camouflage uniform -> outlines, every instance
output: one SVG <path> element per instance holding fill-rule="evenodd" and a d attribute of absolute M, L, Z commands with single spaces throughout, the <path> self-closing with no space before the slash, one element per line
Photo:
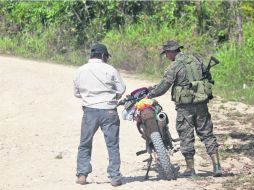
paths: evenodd
<path fill-rule="evenodd" d="M 213 125 L 211 120 L 211 116 L 208 110 L 208 105 L 207 107 L 208 100 L 202 103 L 190 104 L 186 104 L 176 103 L 177 118 L 176 119 L 176 127 L 180 140 L 181 151 L 185 158 L 192 159 L 195 153 L 194 142 L 195 141 L 194 134 L 195 129 L 197 134 L 206 147 L 207 152 L 210 156 L 218 151 L 218 145 L 216 139 L 213 133 Z M 180 51 L 176 56 L 174 62 L 167 68 L 163 77 L 159 84 L 154 86 L 150 92 L 149 97 L 151 98 L 163 95 L 172 85 L 172 97 L 176 86 L 184 86 L 190 84 L 186 76 L 187 72 L 186 68 L 184 65 L 185 62 L 194 57 L 185 54 Z M 197 67 L 198 73 L 202 74 L 206 68 L 200 61 Z"/>

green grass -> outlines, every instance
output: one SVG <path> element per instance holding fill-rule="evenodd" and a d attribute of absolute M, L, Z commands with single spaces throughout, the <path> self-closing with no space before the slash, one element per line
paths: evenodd
<path fill-rule="evenodd" d="M 10 54 L 14 52 L 18 45 L 16 41 L 8 37 L 0 37 L 0 49 L 1 53 L 6 54 Z"/>
<path fill-rule="evenodd" d="M 18 55 L 27 58 L 39 59 L 52 61 L 56 63 L 74 65 L 81 65 L 87 62 L 87 53 L 85 49 L 79 48 L 74 47 L 74 40 L 76 40 L 71 37 L 65 36 L 58 36 L 58 31 L 49 29 L 41 34 L 37 34 L 23 33 L 16 36 L 9 37 L 5 36 L 0 37 L 0 53 L 3 54 Z M 67 41 L 65 37 L 69 39 Z"/>
<path fill-rule="evenodd" d="M 221 159 L 224 160 L 230 157 L 232 157 L 232 153 L 228 152 L 227 150 L 229 149 L 230 145 L 225 145 L 224 148 L 220 148 L 219 150 L 219 154 Z"/>
<path fill-rule="evenodd" d="M 240 46 L 233 43 L 227 43 L 223 45 L 217 49 L 216 57 L 221 61 L 220 65 L 214 68 L 213 75 L 216 82 L 216 93 L 220 94 L 227 99 L 235 101 L 240 101 L 245 102 L 250 104 L 254 104 L 254 64 L 253 60 L 254 54 L 254 36 L 252 35 L 254 32 L 254 23 L 249 23 L 244 26 L 244 31 L 245 39 Z"/>
<path fill-rule="evenodd" d="M 214 94 L 221 96 L 229 100 L 244 102 L 250 104 L 254 104 L 254 63 L 253 59 L 254 55 L 254 23 L 246 23 L 244 26 L 244 40 L 240 46 L 232 42 L 227 42 L 217 46 L 213 45 L 213 39 L 206 35 L 195 35 L 194 29 L 190 24 L 182 22 L 180 20 L 171 26 L 164 24 L 159 26 L 148 21 L 133 25 L 128 25 L 123 29 L 109 31 L 102 41 L 107 45 L 112 56 L 110 63 L 119 68 L 143 75 L 143 77 L 154 80 L 155 79 L 159 80 L 170 63 L 165 57 L 160 57 L 160 53 L 162 44 L 169 39 L 175 39 L 180 41 L 185 47 L 183 51 L 192 53 L 196 53 L 204 58 L 206 64 L 212 54 L 222 62 L 211 70 L 215 81 Z M 68 34 L 63 33 L 56 27 L 52 27 L 42 33 L 37 32 L 29 33 L 22 32 L 16 36 L 0 36 L 0 53 L 7 54 L 17 55 L 29 58 L 33 58 L 47 60 L 62 64 L 81 65 L 87 61 L 89 53 L 89 49 L 75 45 L 77 40 L 75 36 L 68 36 Z"/>
<path fill-rule="evenodd" d="M 109 46 L 113 56 L 111 61 L 116 67 L 127 70 L 132 70 L 136 72 L 144 74 L 150 78 L 151 75 L 159 78 L 162 76 L 165 69 L 170 63 L 169 61 L 159 56 L 161 46 L 167 39 L 176 39 L 184 43 L 184 51 L 192 53 L 198 52 L 198 55 L 202 55 L 206 64 L 212 54 L 219 59 L 221 63 L 212 69 L 212 73 L 215 81 L 214 94 L 221 96 L 229 100 L 244 102 L 250 104 L 254 104 L 254 64 L 253 60 L 254 54 L 254 38 L 252 34 L 254 33 L 254 23 L 249 23 L 244 26 L 245 41 L 239 46 L 234 43 L 230 42 L 225 43 L 216 47 L 211 46 L 212 39 L 206 36 L 199 36 L 193 35 L 193 28 L 180 23 L 174 27 L 169 28 L 167 25 L 163 25 L 159 28 L 155 25 L 142 23 L 144 24 L 131 25 L 120 31 L 110 31 L 103 40 Z"/>
<path fill-rule="evenodd" d="M 162 75 L 166 67 L 168 67 L 170 63 L 165 57 L 160 57 L 161 47 L 167 40 L 172 39 L 176 39 L 184 43 L 185 48 L 192 51 L 197 50 L 203 49 L 203 51 L 200 51 L 201 54 L 209 48 L 204 48 L 206 44 L 204 42 L 201 46 L 201 41 L 209 42 L 208 37 L 207 39 L 203 36 L 193 36 L 193 32 L 193 28 L 182 23 L 178 23 L 175 27 L 171 27 L 170 30 L 168 25 L 161 25 L 159 28 L 157 25 L 150 23 L 143 23 L 141 24 L 131 25 L 119 31 L 117 30 L 112 31 L 107 34 L 103 41 L 109 46 L 113 56 L 111 61 L 116 67 L 127 70 L 131 70 L 140 73 L 144 73 L 148 75 L 148 76 L 152 75 L 158 78 Z M 187 40 L 189 36 L 192 36 L 192 40 Z M 178 32 L 181 30 L 183 32 Z"/>

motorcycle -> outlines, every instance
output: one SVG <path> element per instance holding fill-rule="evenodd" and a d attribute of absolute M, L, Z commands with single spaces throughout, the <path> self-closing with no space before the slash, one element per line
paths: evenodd
<path fill-rule="evenodd" d="M 149 157 L 146 161 L 148 162 L 148 167 L 146 172 L 145 179 L 148 179 L 148 174 L 150 170 L 151 165 L 153 158 L 156 162 L 157 169 L 160 178 L 168 180 L 173 180 L 177 179 L 179 167 L 175 167 L 170 161 L 170 155 L 179 150 L 174 147 L 173 142 L 180 141 L 177 139 L 173 139 L 168 129 L 168 123 L 169 123 L 167 114 L 162 110 L 162 106 L 154 99 L 149 99 L 146 97 L 149 92 L 149 88 L 143 87 L 135 90 L 128 95 L 123 99 L 118 102 L 118 106 L 123 104 L 124 108 L 122 115 L 124 120 L 132 120 L 136 121 L 136 126 L 142 137 L 146 143 L 146 149 L 140 151 L 136 153 L 137 156 L 145 153 L 149 153 Z"/>

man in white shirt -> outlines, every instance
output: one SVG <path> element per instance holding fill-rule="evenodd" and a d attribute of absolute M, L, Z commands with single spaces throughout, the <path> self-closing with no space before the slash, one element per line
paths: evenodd
<path fill-rule="evenodd" d="M 77 183 L 83 185 L 87 183 L 87 175 L 92 172 L 92 167 L 90 162 L 91 158 L 93 136 L 99 127 L 100 127 L 103 132 L 108 151 L 109 159 L 109 164 L 107 170 L 110 180 L 112 186 L 118 186 L 122 184 L 121 180 L 120 167 L 119 137 L 119 132 L 120 120 L 116 109 L 117 101 L 124 93 L 126 88 L 124 83 L 117 70 L 112 66 L 107 63 L 109 56 L 111 56 L 108 52 L 107 47 L 103 44 L 97 43 L 91 49 L 91 53 L 90 58 L 87 64 L 85 64 L 79 68 L 74 79 L 74 95 L 82 100 L 84 114 L 82 119 L 80 143 L 78 150 L 77 161 Z"/>

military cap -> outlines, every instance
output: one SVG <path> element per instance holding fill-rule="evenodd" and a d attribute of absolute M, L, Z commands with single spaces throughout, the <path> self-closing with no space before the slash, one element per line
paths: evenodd
<path fill-rule="evenodd" d="M 163 54 L 167 51 L 172 51 L 176 50 L 180 48 L 183 48 L 183 46 L 179 44 L 176 40 L 170 40 L 166 42 L 163 46 L 161 54 Z"/>
<path fill-rule="evenodd" d="M 107 48 L 104 44 L 98 43 L 96 44 L 94 44 L 91 49 L 91 54 L 93 54 L 98 53 L 103 54 L 107 56 L 111 56 L 108 52 Z"/>

